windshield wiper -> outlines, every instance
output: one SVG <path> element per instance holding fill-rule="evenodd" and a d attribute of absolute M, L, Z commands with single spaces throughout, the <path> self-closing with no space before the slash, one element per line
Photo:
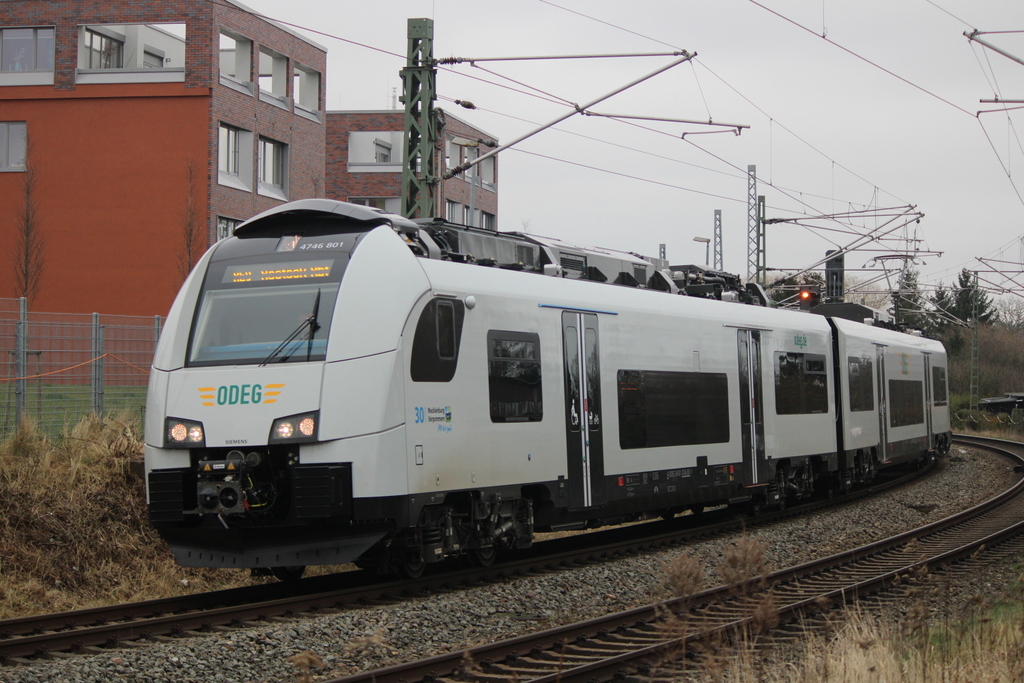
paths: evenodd
<path fill-rule="evenodd" d="M 320 325 L 318 323 L 318 312 L 321 295 L 321 291 L 319 288 L 314 301 L 313 310 L 309 319 L 309 330 L 307 348 L 307 363 L 310 359 L 314 335 L 320 329 Z"/>
<path fill-rule="evenodd" d="M 318 288 L 312 313 L 303 320 L 296 329 L 273 350 L 259 365 L 259 367 L 267 365 L 276 357 L 306 329 L 309 328 L 309 345 L 307 351 L 307 361 L 311 354 L 311 347 L 314 334 L 321 328 L 318 322 L 318 311 L 321 293 Z M 279 362 L 284 362 L 291 356 L 291 352 L 289 354 L 282 356 Z"/>

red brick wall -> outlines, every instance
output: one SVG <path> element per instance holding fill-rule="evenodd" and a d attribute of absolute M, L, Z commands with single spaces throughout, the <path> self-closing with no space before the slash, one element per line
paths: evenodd
<path fill-rule="evenodd" d="M 181 281 L 176 261 L 183 249 L 182 209 L 187 196 L 186 163 L 195 159 L 201 175 L 204 165 L 208 100 L 204 90 L 162 84 L 136 87 L 137 97 L 103 96 L 105 90 L 117 93 L 122 86 L 81 86 L 96 97 L 70 97 L 46 87 L 53 99 L 6 100 L 2 104 L 4 120 L 27 120 L 31 149 L 29 161 L 35 175 L 39 226 L 46 241 L 41 286 L 31 310 L 80 313 L 97 312 L 133 315 L 165 315 Z M 24 204 L 24 172 L 0 173 L 0 226 L 0 251 L 7 259 L 15 251 L 14 213 Z M 0 276 L 0 298 L 15 297 L 15 284 L 6 259 Z M 200 182 L 199 211 L 206 211 L 205 186 Z"/>

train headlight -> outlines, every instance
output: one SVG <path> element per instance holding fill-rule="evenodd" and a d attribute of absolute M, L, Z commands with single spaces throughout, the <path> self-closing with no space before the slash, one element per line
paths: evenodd
<path fill-rule="evenodd" d="M 319 414 L 317 410 L 313 412 L 295 415 L 277 419 L 272 426 L 269 438 L 269 443 L 298 443 L 315 441 L 317 438 L 319 422 Z"/>
<path fill-rule="evenodd" d="M 205 435 L 203 426 L 201 422 L 168 417 L 165 422 L 165 440 L 164 447 L 169 448 L 193 448 L 205 446 Z"/>

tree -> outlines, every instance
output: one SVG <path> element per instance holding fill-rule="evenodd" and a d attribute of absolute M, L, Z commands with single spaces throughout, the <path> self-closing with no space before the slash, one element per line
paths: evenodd
<path fill-rule="evenodd" d="M 999 318 L 991 298 L 981 287 L 975 284 L 974 274 L 965 267 L 958 276 L 958 282 L 947 289 L 940 283 L 931 299 L 932 304 L 940 312 L 965 324 L 969 324 L 973 321 L 975 300 L 977 301 L 978 323 L 993 323 Z M 940 326 L 944 329 L 955 321 L 947 320 Z"/>
<path fill-rule="evenodd" d="M 181 230 L 182 246 L 178 256 L 178 272 L 183 282 L 206 249 L 206 232 L 202 215 L 202 203 L 198 197 L 199 185 L 195 159 L 190 156 L 186 163 L 186 177 L 187 193 L 181 214 Z"/>
<path fill-rule="evenodd" d="M 973 273 L 964 267 L 959 276 L 958 284 L 952 289 L 955 315 L 962 320 L 969 322 L 974 321 L 974 306 L 977 305 L 977 322 L 982 323 L 994 322 L 997 318 L 997 313 L 994 307 L 990 296 L 982 289 L 977 284 Z"/>
<path fill-rule="evenodd" d="M 1001 298 L 997 304 L 999 323 L 1008 330 L 1018 333 L 1024 332 L 1024 298 L 1014 295 Z"/>
<path fill-rule="evenodd" d="M 20 207 L 16 209 L 15 220 L 15 242 L 12 254 L 16 297 L 25 297 L 30 305 L 41 285 L 45 256 L 46 240 L 41 228 L 38 209 L 37 186 L 39 177 L 37 165 L 33 157 L 31 140 L 26 136 L 25 159 L 25 169 L 23 175 L 23 201 Z"/>
<path fill-rule="evenodd" d="M 931 314 L 926 308 L 926 298 L 920 291 L 918 279 L 919 275 L 917 270 L 909 266 L 900 273 L 896 292 L 892 293 L 892 298 L 897 317 L 897 322 L 905 327 L 930 332 L 935 326 Z"/>

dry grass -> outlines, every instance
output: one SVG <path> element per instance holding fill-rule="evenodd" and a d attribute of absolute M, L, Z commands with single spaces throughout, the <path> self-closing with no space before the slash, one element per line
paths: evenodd
<path fill-rule="evenodd" d="M 958 683 L 1007 683 L 1024 681 L 1024 574 L 1000 596 L 998 604 L 981 595 L 967 601 L 966 606 L 953 607 L 948 579 L 924 570 L 912 577 L 907 610 L 899 624 L 888 625 L 876 617 L 854 609 L 844 613 L 837 612 L 825 625 L 812 627 L 800 645 L 776 649 L 759 647 L 764 633 L 778 625 L 778 609 L 770 592 L 762 595 L 746 594 L 751 625 L 730 637 L 689 644 L 688 659 L 681 652 L 660 667 L 655 675 L 687 680 L 735 683 L 754 681 L 765 683 L 844 683 L 907 681 Z M 720 576 L 726 584 L 753 586 L 764 573 L 763 547 L 746 537 L 724 551 Z M 699 562 L 685 554 L 666 565 L 663 584 L 666 594 L 687 597 L 700 588 L 702 572 Z M 665 627 L 679 637 L 688 631 L 687 610 L 663 614 Z"/>
<path fill-rule="evenodd" d="M 248 573 L 228 570 L 199 570 L 177 567 L 165 545 L 148 524 L 143 483 L 129 463 L 142 461 L 142 443 L 138 426 L 130 419 L 87 417 L 58 439 L 50 440 L 28 422 L 0 446 L 0 577 L 0 619 L 68 610 L 250 584 Z"/>

